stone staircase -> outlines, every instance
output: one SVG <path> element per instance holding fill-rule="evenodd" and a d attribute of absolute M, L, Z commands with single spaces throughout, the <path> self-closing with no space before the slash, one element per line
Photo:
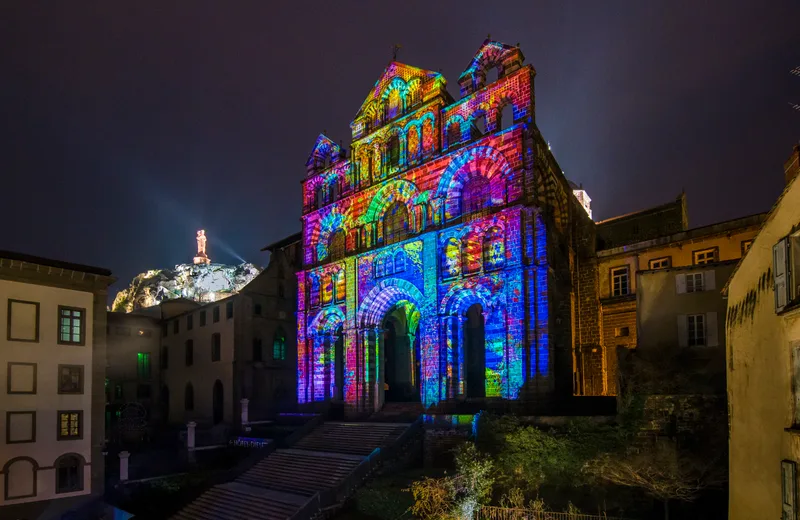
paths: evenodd
<path fill-rule="evenodd" d="M 408 437 L 413 424 L 385 423 L 336 423 L 323 423 L 301 439 L 290 449 L 277 449 L 231 482 L 215 485 L 172 517 L 176 520 L 238 520 L 242 519 L 267 520 L 304 520 L 313 516 L 322 509 L 342 501 L 361 483 L 381 460 Z"/>

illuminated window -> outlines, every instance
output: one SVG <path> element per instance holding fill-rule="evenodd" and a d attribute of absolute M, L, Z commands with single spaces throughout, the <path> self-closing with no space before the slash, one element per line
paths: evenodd
<path fill-rule="evenodd" d="M 478 212 L 489 206 L 489 181 L 484 177 L 480 176 L 476 176 L 466 182 L 463 187 L 462 192 L 461 208 L 462 214 L 466 215 Z"/>
<path fill-rule="evenodd" d="M 59 383 L 58 394 L 83 394 L 83 383 L 84 367 L 80 365 L 58 365 Z"/>
<path fill-rule="evenodd" d="M 407 139 L 408 157 L 411 162 L 418 159 L 421 151 L 419 135 L 419 130 L 417 126 L 413 126 L 409 128 L 407 135 Z"/>
<path fill-rule="evenodd" d="M 219 333 L 213 333 L 212 336 L 211 361 L 214 362 L 220 361 L 221 357 L 221 337 Z"/>
<path fill-rule="evenodd" d="M 186 411 L 193 411 L 194 407 L 194 398 L 193 387 L 191 383 L 187 383 L 185 388 L 184 403 L 184 407 Z"/>
<path fill-rule="evenodd" d="M 448 278 L 457 277 L 460 273 L 460 246 L 459 241 L 455 238 L 450 238 L 445 245 L 442 256 L 442 267 L 443 277 Z"/>
<path fill-rule="evenodd" d="M 664 257 L 662 258 L 654 259 L 649 261 L 649 269 L 653 270 L 660 269 L 669 268 L 671 265 L 671 257 Z"/>
<path fill-rule="evenodd" d="M 59 306 L 59 333 L 58 344 L 84 345 L 85 335 L 85 309 Z"/>
<path fill-rule="evenodd" d="M 741 242 L 741 253 L 743 257 L 749 250 L 753 243 L 753 240 L 746 240 Z"/>
<path fill-rule="evenodd" d="M 139 380 L 149 380 L 151 376 L 150 353 L 139 352 L 137 355 L 137 372 Z"/>
<path fill-rule="evenodd" d="M 66 455 L 60 457 L 55 465 L 56 473 L 56 493 L 65 493 L 79 491 L 83 490 L 83 464 L 77 455 Z"/>
<path fill-rule="evenodd" d="M 409 219 L 407 207 L 403 203 L 397 202 L 390 207 L 384 216 L 384 240 L 385 244 L 392 244 L 403 240 L 408 236 Z"/>
<path fill-rule="evenodd" d="M 502 268 L 504 264 L 505 256 L 505 247 L 503 233 L 497 228 L 491 228 L 488 232 L 484 239 L 483 250 L 483 261 L 485 270 L 490 270 Z"/>
<path fill-rule="evenodd" d="M 614 268 L 611 270 L 612 288 L 612 296 L 623 296 L 629 294 L 629 268 L 627 266 L 623 267 Z"/>
<path fill-rule="evenodd" d="M 387 166 L 391 169 L 399 167 L 400 161 L 400 145 L 399 136 L 395 135 L 390 137 L 387 144 L 387 156 L 388 162 Z"/>
<path fill-rule="evenodd" d="M 330 261 L 334 261 L 341 260 L 345 255 L 345 234 L 343 230 L 339 229 L 331 235 L 329 243 L 329 255 Z"/>
<path fill-rule="evenodd" d="M 688 346 L 702 346 L 706 344 L 706 338 L 705 317 L 702 313 L 697 315 L 687 315 Z"/>
<path fill-rule="evenodd" d="M 386 271 L 386 267 L 385 256 L 381 255 L 383 256 L 376 257 L 374 261 L 374 273 L 376 278 L 380 278 L 387 275 Z"/>
<path fill-rule="evenodd" d="M 334 282 L 334 301 L 338 303 L 343 302 L 345 299 L 346 288 L 345 281 L 345 275 L 344 271 L 339 271 L 333 275 Z"/>
<path fill-rule="evenodd" d="M 704 291 L 704 287 L 703 280 L 704 278 L 703 273 L 691 273 L 686 275 L 686 292 L 700 292 Z"/>
<path fill-rule="evenodd" d="M 695 265 L 699 265 L 717 262 L 718 248 L 710 248 L 693 252 L 693 259 Z"/>
<path fill-rule="evenodd" d="M 405 271 L 405 267 L 406 261 L 405 253 L 401 250 L 396 252 L 394 256 L 394 273 Z"/>
<path fill-rule="evenodd" d="M 82 411 L 78 410 L 79 411 L 58 411 L 58 433 L 57 440 L 82 439 Z"/>
<path fill-rule="evenodd" d="M 331 275 L 326 275 L 322 277 L 322 304 L 324 305 L 328 304 L 332 301 L 333 297 L 333 283 Z"/>
<path fill-rule="evenodd" d="M 285 333 L 281 327 L 278 327 L 274 335 L 273 344 L 273 360 L 284 360 L 286 356 L 286 338 Z"/>
<path fill-rule="evenodd" d="M 310 305 L 313 307 L 319 306 L 320 302 L 320 287 L 319 278 L 315 275 L 311 275 L 310 279 L 309 296 Z"/>

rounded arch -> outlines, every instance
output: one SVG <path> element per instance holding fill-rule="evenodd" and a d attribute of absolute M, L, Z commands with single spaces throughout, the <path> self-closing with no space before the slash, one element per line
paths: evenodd
<path fill-rule="evenodd" d="M 480 146 L 462 151 L 454 157 L 442 175 L 435 195 L 445 200 L 445 217 L 449 219 L 460 215 L 461 195 L 464 185 L 472 178 L 479 176 L 485 177 L 490 182 L 490 205 L 502 205 L 505 201 L 505 182 L 514 173 L 508 161 L 502 152 L 492 146 Z"/>
<path fill-rule="evenodd" d="M 316 243 L 316 249 L 317 261 L 322 261 L 328 257 L 331 235 L 340 230 L 346 235 L 348 231 L 346 224 L 347 220 L 347 216 L 336 207 L 331 207 L 314 227 L 311 234 L 310 243 Z"/>
<path fill-rule="evenodd" d="M 423 315 L 427 314 L 424 305 L 425 300 L 424 296 L 416 286 L 405 280 L 392 278 L 378 283 L 367 295 L 362 302 L 357 313 L 357 320 L 361 327 L 379 327 L 384 316 L 392 307 L 403 301 L 407 301 L 413 304 Z"/>
<path fill-rule="evenodd" d="M 54 467 L 58 467 L 60 463 L 68 457 L 75 457 L 81 465 L 86 465 L 86 460 L 81 454 L 73 452 L 68 452 L 70 453 L 65 453 L 61 455 L 56 458 L 53 464 Z"/>
<path fill-rule="evenodd" d="M 484 310 L 490 309 L 492 305 L 492 296 L 491 291 L 482 285 L 471 280 L 465 280 L 452 285 L 442 300 L 440 305 L 439 312 L 445 315 L 453 315 L 464 314 L 470 307 L 476 303 L 480 304 Z"/>
<path fill-rule="evenodd" d="M 5 477 L 4 496 L 5 500 L 13 499 L 33 497 L 37 495 L 37 474 L 39 466 L 36 460 L 27 456 L 20 456 L 8 460 L 3 467 L 3 473 Z"/>
<path fill-rule="evenodd" d="M 363 218 L 364 223 L 374 222 L 381 217 L 390 206 L 396 202 L 401 202 L 406 205 L 410 214 L 412 211 L 412 204 L 414 199 L 418 193 L 416 186 L 411 182 L 406 180 L 397 179 L 388 183 L 378 190 L 373 197 Z"/>
<path fill-rule="evenodd" d="M 312 319 L 306 330 L 309 337 L 324 332 L 335 332 L 339 325 L 343 324 L 345 321 L 345 316 L 339 307 L 332 306 L 321 311 Z"/>
<path fill-rule="evenodd" d="M 402 78 L 398 77 L 394 77 L 386 86 L 381 94 L 380 100 L 385 102 L 392 92 L 399 91 L 400 95 L 403 99 L 408 91 L 408 84 Z"/>

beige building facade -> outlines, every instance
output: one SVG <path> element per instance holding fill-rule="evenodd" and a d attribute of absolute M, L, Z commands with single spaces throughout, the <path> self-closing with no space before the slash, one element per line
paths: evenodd
<path fill-rule="evenodd" d="M 737 268 L 726 288 L 728 303 L 726 323 L 727 335 L 727 378 L 730 430 L 730 458 L 729 519 L 734 520 L 758 520 L 772 518 L 796 519 L 800 513 L 798 506 L 798 467 L 800 455 L 800 182 L 797 178 L 800 149 L 799 145 L 785 167 L 788 184 L 766 219 L 752 246 Z"/>
<path fill-rule="evenodd" d="M 0 389 L 3 393 L 0 424 L 0 518 L 36 518 L 41 514 L 75 507 L 85 495 L 98 495 L 103 493 L 104 461 L 101 453 L 104 442 L 104 391 L 106 320 L 105 306 L 108 285 L 113 281 L 108 270 L 0 251 L 0 348 Z"/>

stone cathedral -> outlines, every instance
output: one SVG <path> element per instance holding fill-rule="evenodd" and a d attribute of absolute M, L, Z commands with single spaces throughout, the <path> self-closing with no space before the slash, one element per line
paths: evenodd
<path fill-rule="evenodd" d="M 347 414 L 356 415 L 380 410 L 386 401 L 421 402 L 425 409 L 454 414 L 468 403 L 533 412 L 549 411 L 560 395 L 572 395 L 575 344 L 593 332 L 581 330 L 582 303 L 575 289 L 580 285 L 581 262 L 594 256 L 593 224 L 556 162 L 535 123 L 534 67 L 525 64 L 521 49 L 487 39 L 458 79 L 460 99 L 452 99 L 442 74 L 393 61 L 385 69 L 355 116 L 349 153 L 325 135 L 319 135 L 307 163 L 307 176 L 303 182 L 303 268 L 298 274 L 298 403 L 343 402 Z"/>

